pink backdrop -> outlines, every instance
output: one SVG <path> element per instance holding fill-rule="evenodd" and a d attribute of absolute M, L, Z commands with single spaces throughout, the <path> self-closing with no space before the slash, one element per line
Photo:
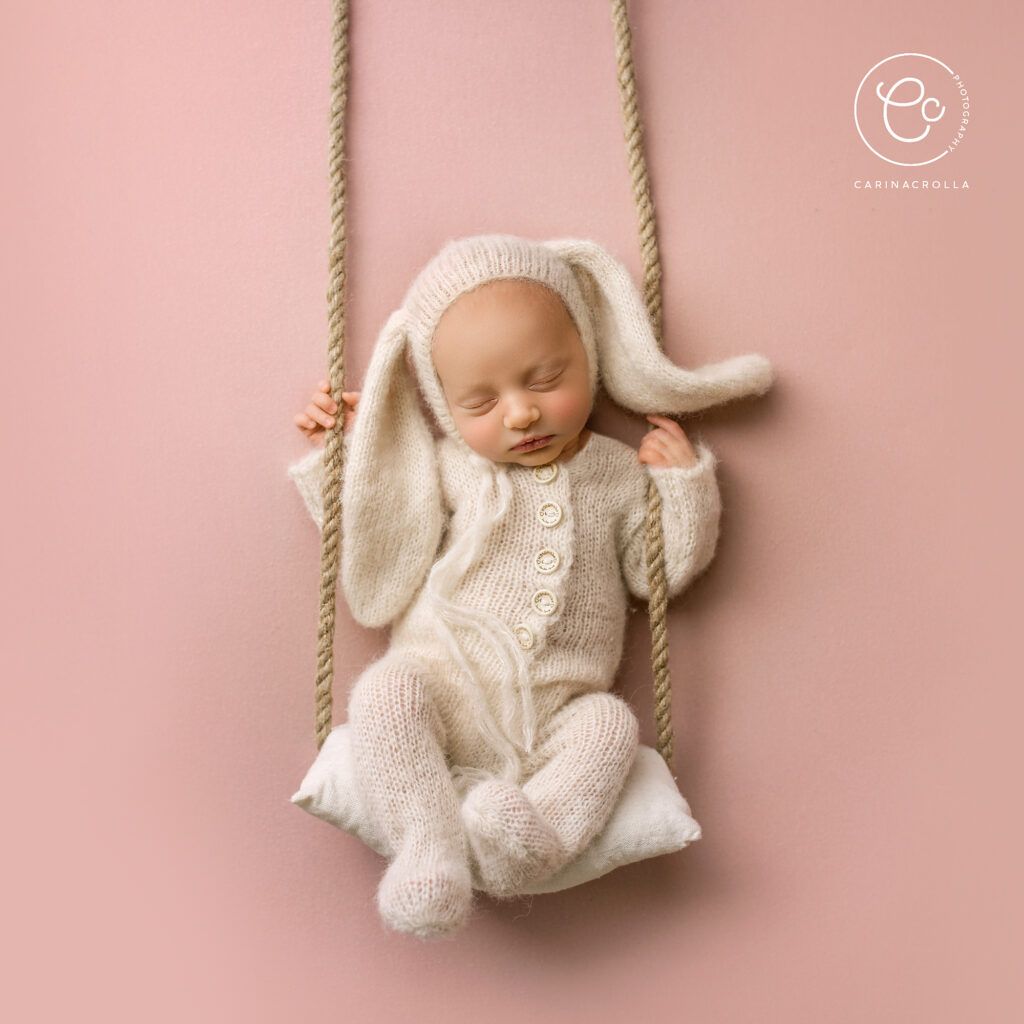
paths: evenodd
<path fill-rule="evenodd" d="M 1010 409 L 1020 377 L 1020 139 L 1019 8 L 1007 3 L 707 4 L 633 0 L 632 22 L 662 244 L 668 352 L 688 365 L 752 350 L 770 355 L 780 375 L 772 396 L 683 422 L 718 452 L 725 511 L 718 559 L 671 611 L 678 776 L 705 836 L 692 848 L 514 908 L 485 903 L 457 940 L 427 945 L 383 930 L 372 903 L 382 858 L 288 803 L 312 757 L 318 538 L 284 469 L 308 447 L 291 420 L 326 367 L 328 2 L 5 4 L 3 18 L 5 354 L 5 720 L 7 993 L 10 1020 L 218 1021 L 351 1020 L 613 1020 L 667 1013 L 695 1022 L 1008 1021 L 1017 1017 L 1018 859 L 1019 708 L 1010 670 L 1021 594 L 1019 557 L 1004 547 L 1022 464 Z M 354 2 L 351 121 L 350 386 L 360 385 L 375 334 L 416 270 L 447 238 L 488 230 L 598 238 L 638 273 L 640 265 L 605 2 Z M 852 126 L 852 94 L 872 63 L 904 49 L 936 54 L 964 74 L 974 114 L 964 146 L 927 177 L 969 182 L 970 190 L 856 191 L 855 179 L 905 177 L 867 151 Z M 646 622 L 634 617 L 621 679 L 653 744 Z M 352 677 L 385 640 L 355 625 L 341 605 L 336 719 Z M 597 428 L 638 444 L 643 424 L 601 407 Z"/>

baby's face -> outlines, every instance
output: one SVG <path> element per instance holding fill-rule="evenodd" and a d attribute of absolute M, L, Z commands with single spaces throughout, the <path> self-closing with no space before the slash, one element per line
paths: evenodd
<path fill-rule="evenodd" d="M 461 436 L 473 450 L 495 462 L 510 462 L 533 466 L 553 461 L 567 448 L 573 449 L 592 409 L 586 352 L 567 309 L 558 294 L 536 282 L 519 279 L 498 279 L 460 296 L 443 314 L 432 341 L 432 356 L 449 408 Z M 525 450 L 515 447 L 528 437 L 550 436 L 541 446 Z"/>

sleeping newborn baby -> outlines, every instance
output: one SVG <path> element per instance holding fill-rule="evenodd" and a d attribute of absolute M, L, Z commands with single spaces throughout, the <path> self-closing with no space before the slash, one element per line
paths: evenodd
<path fill-rule="evenodd" d="M 661 495 L 667 592 L 673 597 L 707 566 L 715 551 L 721 507 L 712 452 L 662 413 L 683 413 L 769 388 L 773 374 L 765 358 L 752 354 L 687 372 L 666 359 L 655 341 L 643 303 L 625 268 L 593 241 L 534 242 L 508 235 L 482 235 L 450 242 L 420 273 L 379 336 L 361 392 L 345 392 L 341 584 L 354 618 L 366 626 L 390 626 L 389 648 L 353 684 L 347 706 L 356 776 L 364 802 L 392 853 L 376 894 L 379 913 L 388 926 L 424 937 L 452 933 L 467 920 L 474 887 L 499 898 L 513 896 L 572 862 L 606 825 L 638 750 L 638 723 L 630 707 L 611 691 L 621 656 L 630 599 L 649 597 L 644 544 L 650 478 Z M 638 450 L 587 428 L 599 381 L 614 399 L 654 423 Z M 322 454 L 318 449 L 290 470 L 316 522 L 322 527 Z M 338 409 L 324 381 L 296 422 L 314 441 L 335 424 Z M 422 397 L 441 431 L 435 438 L 419 404 Z"/>

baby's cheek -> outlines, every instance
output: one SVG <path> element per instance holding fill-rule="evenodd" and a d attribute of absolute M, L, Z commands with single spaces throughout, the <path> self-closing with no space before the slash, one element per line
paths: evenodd
<path fill-rule="evenodd" d="M 560 394 L 553 394 L 547 406 L 549 414 L 563 422 L 570 422 L 578 420 L 585 421 L 590 412 L 590 404 L 587 396 L 567 392 Z"/>
<path fill-rule="evenodd" d="M 470 447 L 476 450 L 488 447 L 491 432 L 484 418 L 468 418 L 455 421 L 462 437 Z"/>

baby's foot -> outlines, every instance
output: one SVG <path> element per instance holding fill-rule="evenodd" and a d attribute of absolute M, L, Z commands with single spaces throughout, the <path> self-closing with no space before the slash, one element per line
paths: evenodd
<path fill-rule="evenodd" d="M 472 881 L 469 864 L 461 849 L 448 840 L 428 837 L 409 837 L 392 860 L 377 889 L 378 910 L 385 923 L 394 930 L 410 933 L 422 938 L 430 938 L 454 932 L 464 924 L 471 910 L 472 898 Z"/>
<path fill-rule="evenodd" d="M 495 777 L 476 784 L 468 793 L 462 804 L 462 817 L 471 851 L 475 886 L 495 897 L 510 897 L 521 893 L 524 886 L 547 878 L 566 863 L 568 858 L 564 845 L 552 827 L 540 814 L 518 786 Z"/>

